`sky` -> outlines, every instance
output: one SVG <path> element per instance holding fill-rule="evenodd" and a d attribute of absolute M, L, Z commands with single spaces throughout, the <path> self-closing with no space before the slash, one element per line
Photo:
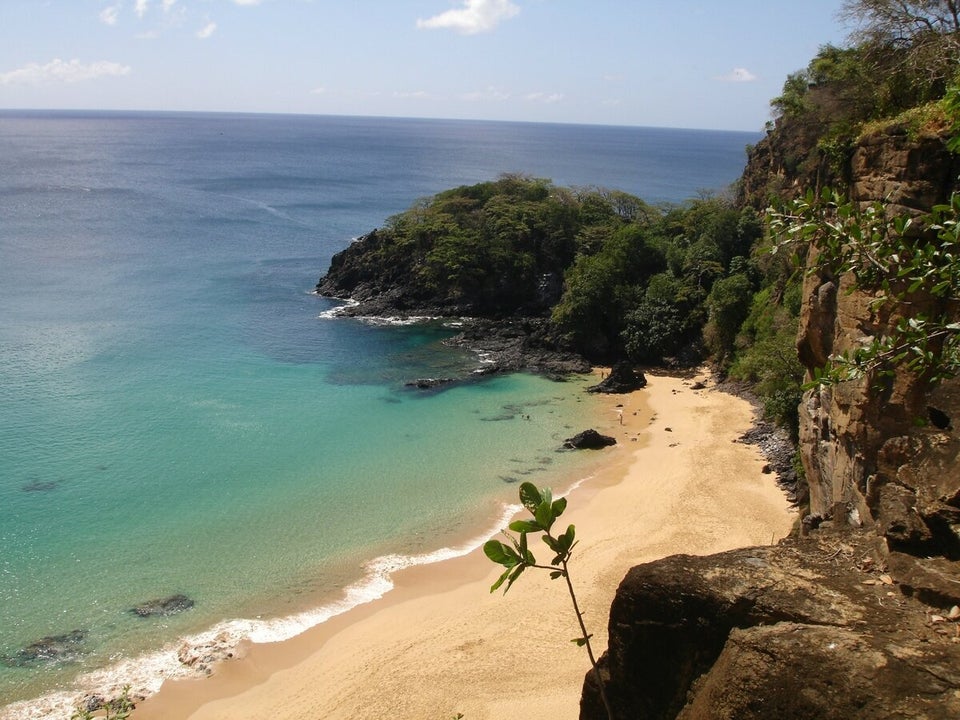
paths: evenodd
<path fill-rule="evenodd" d="M 448 118 L 761 131 L 771 118 L 769 100 L 779 94 L 787 74 L 803 69 L 824 43 L 842 44 L 850 31 L 836 17 L 841 0 L 377 0 L 0 0 L 0 109 L 82 109 L 240 112 Z"/>

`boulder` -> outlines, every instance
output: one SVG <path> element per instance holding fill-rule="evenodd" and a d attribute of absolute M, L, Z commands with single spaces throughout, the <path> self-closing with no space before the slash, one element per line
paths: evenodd
<path fill-rule="evenodd" d="M 631 363 L 621 362 L 613 366 L 609 375 L 598 384 L 587 388 L 588 393 L 628 393 L 646 387 L 647 381 L 643 373 L 635 370 Z"/>
<path fill-rule="evenodd" d="M 688 720 L 825 718 L 839 720 L 884 717 L 960 718 L 960 645 L 950 611 L 956 597 L 957 564 L 942 560 L 934 566 L 902 553 L 888 558 L 883 541 L 869 530 L 839 532 L 816 531 L 808 538 L 790 538 L 775 546 L 741 549 L 704 557 L 677 555 L 633 568 L 620 585 L 610 611 L 608 648 L 600 660 L 601 674 L 615 717 Z M 592 670 L 585 677 L 580 719 L 606 720 Z"/>
<path fill-rule="evenodd" d="M 566 449 L 599 449 L 616 444 L 615 438 L 603 435 L 594 429 L 589 429 L 579 433 L 572 437 L 565 440 L 562 446 Z"/>

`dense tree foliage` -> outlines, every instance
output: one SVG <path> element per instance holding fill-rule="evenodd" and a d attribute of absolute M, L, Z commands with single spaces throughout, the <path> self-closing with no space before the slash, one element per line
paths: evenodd
<path fill-rule="evenodd" d="M 556 341 L 598 362 L 626 358 L 651 364 L 682 355 L 691 361 L 702 357 L 704 325 L 709 327 L 709 350 L 719 358 L 732 358 L 739 325 L 746 316 L 758 277 L 748 257 L 763 228 L 754 210 L 739 210 L 724 198 L 702 197 L 680 206 L 654 207 L 626 193 L 595 188 L 559 188 L 547 180 L 507 175 L 495 181 L 456 188 L 419 202 L 362 240 L 364 252 L 351 261 L 350 272 L 374 279 L 379 293 L 400 289 L 409 304 L 492 317 L 519 314 L 549 316 Z"/>

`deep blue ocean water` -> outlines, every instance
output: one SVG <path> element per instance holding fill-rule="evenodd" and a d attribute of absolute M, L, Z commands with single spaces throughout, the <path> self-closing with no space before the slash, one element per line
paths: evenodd
<path fill-rule="evenodd" d="M 688 130 L 368 118 L 180 114 L 0 112 L 0 706 L 47 696 L 36 708 L 70 704 L 80 688 L 130 681 L 148 690 L 176 666 L 176 647 L 220 636 L 219 642 L 284 638 L 389 589 L 390 569 L 463 552 L 497 527 L 515 494 L 514 480 L 527 476 L 543 485 L 569 481 L 589 471 L 585 461 L 554 451 L 589 409 L 581 380 L 562 384 L 518 373 L 427 395 L 403 388 L 404 380 L 472 369 L 479 359 L 438 344 L 452 330 L 436 325 L 386 327 L 324 316 L 335 304 L 310 293 L 334 253 L 424 195 L 513 172 L 549 178 L 559 185 L 596 185 L 635 193 L 651 203 L 681 202 L 705 190 L 722 190 L 739 176 L 755 134 Z M 196 606 L 176 616 L 142 619 L 128 611 L 139 602 L 179 593 L 189 596 Z M 20 651 L 32 642 L 81 630 L 57 661 L 26 660 Z M 24 718 L 28 704 L 8 707 L 7 716 Z"/>

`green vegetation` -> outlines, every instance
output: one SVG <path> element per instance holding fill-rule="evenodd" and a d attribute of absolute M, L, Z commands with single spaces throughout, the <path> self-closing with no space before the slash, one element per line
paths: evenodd
<path fill-rule="evenodd" d="M 679 207 L 652 207 L 632 195 L 594 188 L 560 189 L 547 180 L 507 175 L 499 180 L 445 191 L 390 219 L 388 226 L 376 233 L 365 262 L 404 286 L 406 293 L 427 305 L 464 308 L 480 316 L 495 317 L 518 313 L 534 315 L 550 313 L 554 339 L 595 361 L 611 362 L 626 356 L 638 362 L 657 363 L 683 353 L 692 361 L 701 356 L 701 330 L 710 319 L 716 329 L 709 348 L 725 357 L 732 351 L 737 322 L 745 317 L 753 284 L 749 258 L 753 244 L 762 236 L 762 224 L 756 211 L 736 209 L 729 200 L 703 197 Z M 707 305 L 716 282 L 721 283 Z"/>
<path fill-rule="evenodd" d="M 136 706 L 130 697 L 130 686 L 128 685 L 123 688 L 120 696 L 104 704 L 100 710 L 94 711 L 84 707 L 78 707 L 71 716 L 71 720 L 127 720 Z"/>
<path fill-rule="evenodd" d="M 569 572 L 569 563 L 573 549 L 576 545 L 574 525 L 569 525 L 563 534 L 554 535 L 552 529 L 555 522 L 564 511 L 568 502 L 563 498 L 553 500 L 550 488 L 540 489 L 527 481 L 520 486 L 519 497 L 524 507 L 532 516 L 532 520 L 517 520 L 510 523 L 509 528 L 520 536 L 516 537 L 507 534 L 510 544 L 491 539 L 484 546 L 484 552 L 490 560 L 506 568 L 491 588 L 492 593 L 506 583 L 504 594 L 527 568 L 543 569 L 549 572 L 551 579 L 564 578 L 581 633 L 571 641 L 586 648 L 608 718 L 612 720 L 613 716 L 590 642 L 592 635 L 587 632 Z M 541 539 L 554 554 L 549 566 L 539 564 L 529 547 L 528 538 L 531 534 L 540 534 Z"/>
<path fill-rule="evenodd" d="M 814 247 L 817 252 L 807 271 L 830 277 L 845 275 L 853 278 L 855 288 L 868 291 L 874 296 L 870 308 L 875 317 L 888 319 L 889 328 L 871 337 L 862 347 L 833 356 L 826 368 L 816 370 L 815 383 L 829 384 L 867 376 L 885 377 L 900 365 L 931 383 L 960 374 L 960 195 L 953 195 L 949 204 L 936 206 L 929 214 L 914 218 L 902 215 L 891 216 L 882 202 L 862 209 L 836 192 L 825 190 L 818 196 L 812 192 L 792 202 L 785 211 L 771 215 L 771 227 L 783 247 Z"/>
<path fill-rule="evenodd" d="M 835 181 L 841 181 L 855 140 L 896 124 L 913 137 L 940 133 L 946 129 L 949 110 L 942 102 L 950 84 L 960 80 L 960 4 L 953 0 L 846 0 L 842 15 L 857 26 L 848 47 L 823 46 L 805 69 L 788 76 L 781 94 L 770 102 L 779 119 L 778 126 L 791 128 L 791 134 L 801 137 L 793 158 L 787 158 L 788 170 L 813 181 L 822 177 L 823 161 Z"/>

